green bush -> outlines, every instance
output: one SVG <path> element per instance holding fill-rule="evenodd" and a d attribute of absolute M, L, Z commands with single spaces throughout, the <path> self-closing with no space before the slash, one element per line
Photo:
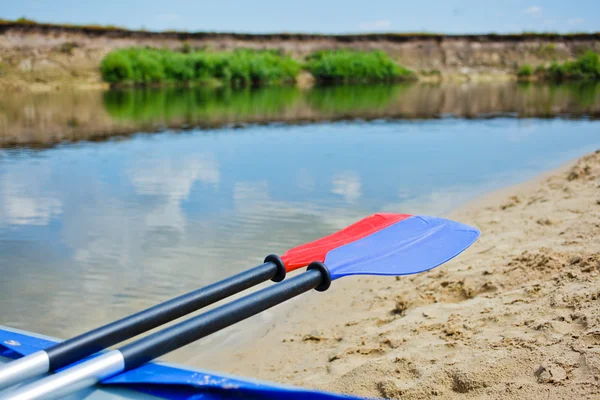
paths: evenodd
<path fill-rule="evenodd" d="M 325 83 L 375 82 L 392 81 L 406 79 L 414 79 L 414 73 L 396 64 L 388 55 L 381 51 L 363 52 L 348 50 L 328 50 L 313 53 L 307 57 L 306 66 L 318 82 Z"/>
<path fill-rule="evenodd" d="M 532 76 L 534 71 L 533 70 L 532 66 L 528 64 L 524 64 L 519 68 L 517 73 L 518 77 L 523 78 L 529 77 Z"/>
<path fill-rule="evenodd" d="M 163 50 L 140 48 L 116 50 L 106 55 L 101 64 L 101 72 L 104 80 L 113 84 L 149 84 L 159 82 L 168 82 L 175 83 L 204 82 L 217 80 L 228 86 L 255 86 L 286 83 L 294 81 L 301 68 L 299 63 L 291 58 L 274 51 L 239 50 L 228 52 L 210 52 L 198 51 L 185 53 L 168 50 Z"/>
<path fill-rule="evenodd" d="M 194 67 L 192 61 L 188 55 L 184 53 L 179 53 L 163 52 L 162 57 L 162 63 L 164 70 L 165 79 L 175 82 L 188 82 L 194 79 L 195 75 Z"/>
<path fill-rule="evenodd" d="M 133 69 L 131 63 L 131 58 L 123 51 L 113 51 L 104 57 L 101 63 L 101 73 L 104 80 L 110 83 L 116 83 L 129 81 L 133 81 Z"/>
<path fill-rule="evenodd" d="M 543 78 L 555 81 L 578 80 L 600 80 L 600 59 L 599 55 L 591 51 L 588 51 L 574 61 L 568 61 L 561 64 L 554 62 L 547 68 L 540 72 Z"/>

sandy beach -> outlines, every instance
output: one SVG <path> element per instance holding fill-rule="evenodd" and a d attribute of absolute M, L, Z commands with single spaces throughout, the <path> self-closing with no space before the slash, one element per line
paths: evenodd
<path fill-rule="evenodd" d="M 476 226 L 483 232 L 479 241 L 455 260 L 429 272 L 409 277 L 389 278 L 352 277 L 339 282 L 326 292 L 304 297 L 290 308 L 285 320 L 270 327 L 263 336 L 215 362 L 214 369 L 285 383 L 368 397 L 414 399 L 440 398 L 445 399 L 481 398 L 514 399 L 600 398 L 600 150 L 532 181 L 496 192 L 454 211 L 448 217 Z"/>

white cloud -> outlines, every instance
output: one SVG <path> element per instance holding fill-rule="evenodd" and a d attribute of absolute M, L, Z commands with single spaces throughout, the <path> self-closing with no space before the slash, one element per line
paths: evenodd
<path fill-rule="evenodd" d="M 541 12 L 542 11 L 541 7 L 537 6 L 531 6 L 529 7 L 523 11 L 526 14 L 534 16 L 538 16 Z"/>
<path fill-rule="evenodd" d="M 552 19 L 546 19 L 548 20 L 544 20 L 543 23 L 546 26 L 552 26 L 556 24 L 556 21 Z"/>
<path fill-rule="evenodd" d="M 373 31 L 390 29 L 392 25 L 390 20 L 378 20 L 374 21 L 364 22 L 359 24 L 359 28 L 362 30 L 369 31 Z"/>
<path fill-rule="evenodd" d="M 567 20 L 567 23 L 570 25 L 580 25 L 584 23 L 584 19 L 582 18 L 571 18 Z"/>

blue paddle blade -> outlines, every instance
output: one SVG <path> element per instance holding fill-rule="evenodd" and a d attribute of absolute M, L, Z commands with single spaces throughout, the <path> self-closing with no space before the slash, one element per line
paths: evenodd
<path fill-rule="evenodd" d="M 327 253 L 325 261 L 333 280 L 344 276 L 361 274 L 370 275 L 404 275 L 413 274 L 429 270 L 446 262 L 461 253 L 477 240 L 480 234 L 478 229 L 461 223 L 441 218 L 425 216 L 411 216 L 359 240 L 335 249 Z"/>

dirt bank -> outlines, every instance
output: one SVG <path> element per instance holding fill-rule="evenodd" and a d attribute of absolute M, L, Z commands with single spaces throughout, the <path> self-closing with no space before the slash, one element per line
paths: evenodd
<path fill-rule="evenodd" d="M 326 292 L 309 296 L 289 311 L 286 322 L 272 326 L 264 336 L 231 354 L 231 349 L 214 362 L 217 370 L 362 396 L 410 399 L 462 399 L 493 398 L 497 399 L 600 398 L 600 155 L 598 151 L 553 174 L 530 183 L 496 193 L 452 214 L 452 218 L 477 226 L 482 230 L 482 238 L 465 253 L 446 265 L 429 272 L 410 277 L 392 278 L 348 278 Z"/>
<path fill-rule="evenodd" d="M 277 49 L 302 57 L 314 51 L 323 49 L 348 48 L 361 50 L 378 49 L 384 50 L 401 64 L 419 73 L 422 80 L 486 80 L 513 79 L 517 66 L 526 63 L 536 66 L 550 61 L 572 59 L 588 49 L 600 52 L 600 34 L 556 35 L 424 35 L 407 34 L 337 35 L 280 34 L 257 35 L 220 33 L 164 33 L 33 24 L 3 23 L 0 27 L 0 89 L 33 90 L 44 90 L 68 87 L 104 87 L 98 72 L 98 67 L 103 56 L 112 49 L 133 46 L 148 46 L 173 49 L 196 48 L 232 49 L 236 48 Z"/>

